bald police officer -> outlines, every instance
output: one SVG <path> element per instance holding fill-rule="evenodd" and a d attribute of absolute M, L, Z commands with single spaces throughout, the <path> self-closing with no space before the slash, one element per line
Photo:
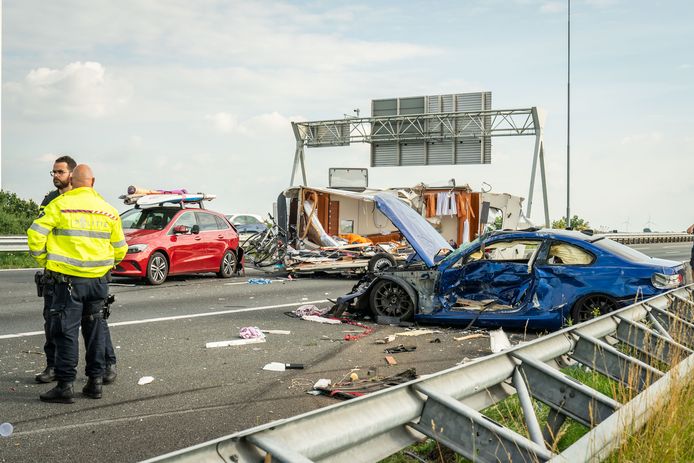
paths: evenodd
<path fill-rule="evenodd" d="M 102 311 L 108 294 L 108 271 L 125 256 L 127 249 L 118 212 L 93 189 L 94 177 L 90 167 L 83 163 L 77 166 L 71 174 L 72 190 L 66 192 L 52 201 L 45 207 L 43 215 L 35 220 L 27 232 L 30 251 L 40 266 L 44 267 L 54 281 L 54 293 L 49 313 L 51 320 L 49 324 L 56 348 L 55 359 L 55 377 L 59 384 L 39 397 L 44 402 L 74 403 L 73 383 L 75 379 L 79 353 L 78 331 L 81 323 L 86 352 L 86 373 L 88 380 L 82 391 L 85 396 L 96 399 L 101 398 L 103 379 L 106 370 L 105 353 L 105 335 Z"/>

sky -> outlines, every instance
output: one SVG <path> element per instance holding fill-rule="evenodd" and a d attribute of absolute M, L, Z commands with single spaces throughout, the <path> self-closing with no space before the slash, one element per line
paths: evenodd
<path fill-rule="evenodd" d="M 209 208 L 226 213 L 271 211 L 278 194 L 289 185 L 295 147 L 291 121 L 339 119 L 359 108 L 361 116 L 369 116 L 371 99 L 492 91 L 492 109 L 539 107 L 546 113 L 544 135 L 550 220 L 556 220 L 567 213 L 567 0 L 336 1 L 134 0 L 3 0 L 2 5 L 2 128 L 0 187 L 37 202 L 53 187 L 48 173 L 55 158 L 66 153 L 94 168 L 97 191 L 121 211 L 128 208 L 117 199 L 131 184 L 154 189 L 184 188 L 218 195 Z M 694 222 L 694 116 L 694 27 L 694 3 L 687 0 L 575 0 L 571 2 L 570 211 L 599 229 L 681 231 Z M 450 177 L 479 191 L 485 181 L 496 192 L 528 197 L 535 137 L 494 137 L 491 165 L 369 168 L 370 186 L 445 185 Z M 327 186 L 329 167 L 369 167 L 369 144 L 355 144 L 349 147 L 306 149 L 308 185 Z M 530 219 L 540 225 L 544 220 L 539 176 Z"/>

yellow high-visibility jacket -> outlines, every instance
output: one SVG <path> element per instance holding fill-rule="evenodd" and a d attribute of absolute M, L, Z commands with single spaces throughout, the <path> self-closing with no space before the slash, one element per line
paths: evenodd
<path fill-rule="evenodd" d="M 52 201 L 46 206 L 41 216 L 35 220 L 27 231 L 30 253 L 41 267 L 64 274 L 78 277 L 97 278 L 104 275 L 125 256 L 128 247 L 124 237 L 120 218 L 117 210 L 110 205 L 92 188 L 82 187 L 68 191 Z"/>

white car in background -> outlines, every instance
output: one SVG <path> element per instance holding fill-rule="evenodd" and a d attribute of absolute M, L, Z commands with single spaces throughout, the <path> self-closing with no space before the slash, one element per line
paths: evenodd
<path fill-rule="evenodd" d="M 240 241 L 242 243 L 249 237 L 252 235 L 266 230 L 267 226 L 263 220 L 262 216 L 256 214 L 242 213 L 238 213 L 234 214 L 230 214 L 226 215 L 227 219 L 233 224 L 239 233 Z"/>

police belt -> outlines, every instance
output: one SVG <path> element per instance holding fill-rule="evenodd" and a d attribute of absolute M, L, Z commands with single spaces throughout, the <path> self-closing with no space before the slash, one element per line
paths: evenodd
<path fill-rule="evenodd" d="M 71 283 L 93 281 L 97 281 L 103 283 L 107 283 L 111 281 L 110 271 L 104 275 L 100 277 L 81 277 L 70 275 L 65 274 L 46 269 L 44 273 L 44 282 L 50 284 Z"/>

